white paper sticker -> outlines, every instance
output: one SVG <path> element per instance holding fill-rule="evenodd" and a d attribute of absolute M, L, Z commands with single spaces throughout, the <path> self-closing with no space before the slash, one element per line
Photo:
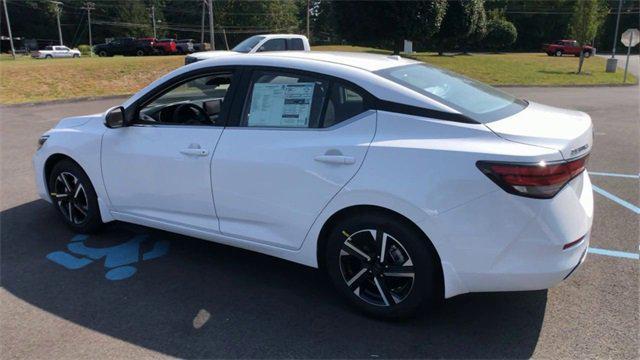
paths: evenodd
<path fill-rule="evenodd" d="M 295 127 L 308 127 L 315 83 L 312 82 L 308 83 L 284 84 L 255 83 L 253 89 L 250 110 L 248 117 L 248 126 Z"/>

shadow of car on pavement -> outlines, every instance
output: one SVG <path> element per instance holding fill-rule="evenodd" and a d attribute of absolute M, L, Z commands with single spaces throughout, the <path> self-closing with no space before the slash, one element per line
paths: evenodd
<path fill-rule="evenodd" d="M 71 270 L 47 258 L 49 254 L 64 251 L 77 234 L 71 233 L 57 217 L 53 208 L 43 201 L 37 200 L 0 212 L 2 260 L 0 267 L 2 286 L 13 295 L 43 310 L 77 324 L 136 345 L 181 358 L 246 358 L 250 357 L 345 358 L 389 357 L 396 358 L 529 358 L 535 349 L 544 317 L 547 297 L 547 291 L 471 294 L 451 298 L 436 311 L 406 321 L 386 322 L 365 317 L 342 302 L 322 273 L 317 270 L 267 256 L 209 242 L 152 229 L 123 223 L 110 224 L 99 234 L 88 236 L 83 243 L 87 248 L 100 249 L 121 244 L 143 234 L 153 241 L 141 242 L 139 254 L 149 253 L 158 241 L 169 242 L 167 253 L 148 261 L 141 258 L 135 264 L 135 274 L 115 281 L 106 277 L 105 259 L 97 259 Z"/>

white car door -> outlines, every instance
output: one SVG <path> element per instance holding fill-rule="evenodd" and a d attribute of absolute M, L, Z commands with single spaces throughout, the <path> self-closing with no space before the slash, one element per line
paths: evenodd
<path fill-rule="evenodd" d="M 221 232 L 226 235 L 289 249 L 298 249 L 312 224 L 323 208 L 357 172 L 373 139 L 376 123 L 376 111 L 367 109 L 369 96 L 352 85 L 348 85 L 317 75 L 295 72 L 254 70 L 249 81 L 238 88 L 239 107 L 235 101 L 230 122 L 221 137 L 213 159 L 212 174 L 215 201 Z"/>
<path fill-rule="evenodd" d="M 213 152 L 223 129 L 225 99 L 233 77 L 231 73 L 210 73 L 181 83 L 162 95 L 139 106 L 139 114 L 132 125 L 115 129 L 108 129 L 104 135 L 102 145 L 102 166 L 103 176 L 113 214 L 118 219 L 141 223 L 152 221 L 202 231 L 217 232 L 219 227 L 212 195 L 210 166 Z"/>

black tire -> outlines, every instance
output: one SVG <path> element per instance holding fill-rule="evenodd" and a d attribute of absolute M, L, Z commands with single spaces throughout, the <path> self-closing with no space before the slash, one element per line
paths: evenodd
<path fill-rule="evenodd" d="M 79 58 L 79 55 L 75 54 L 74 53 L 73 58 Z"/>
<path fill-rule="evenodd" d="M 442 297 L 439 275 L 439 260 L 428 240 L 420 233 L 400 219 L 379 211 L 368 211 L 353 214 L 337 223 L 329 233 L 324 256 L 324 265 L 330 279 L 341 294 L 354 306 L 365 313 L 379 318 L 390 319 L 412 317 L 420 308 L 434 306 Z M 380 260 L 380 244 L 385 244 L 384 258 Z M 370 261 L 354 250 L 352 246 L 369 257 Z"/>
<path fill-rule="evenodd" d="M 102 50 L 98 52 L 98 56 L 101 57 L 107 57 L 108 55 L 108 53 L 106 51 Z"/>
<path fill-rule="evenodd" d="M 47 55 L 46 54 L 45 59 L 51 59 L 54 58 L 50 55 Z"/>
<path fill-rule="evenodd" d="M 136 56 L 144 56 L 145 54 L 145 52 L 141 49 L 140 49 L 136 51 Z"/>
<path fill-rule="evenodd" d="M 65 222 L 73 231 L 81 233 L 89 233 L 97 231 L 103 224 L 101 220 L 100 211 L 98 205 L 97 196 L 89 178 L 79 165 L 72 161 L 68 160 L 63 160 L 54 165 L 48 180 L 51 199 L 58 212 Z"/>
<path fill-rule="evenodd" d="M 556 50 L 558 51 L 555 51 L 554 55 L 557 56 L 562 56 L 563 54 L 564 53 L 560 50 Z"/>
<path fill-rule="evenodd" d="M 589 58 L 591 56 L 591 52 L 589 51 L 585 51 L 584 54 L 584 58 Z"/>

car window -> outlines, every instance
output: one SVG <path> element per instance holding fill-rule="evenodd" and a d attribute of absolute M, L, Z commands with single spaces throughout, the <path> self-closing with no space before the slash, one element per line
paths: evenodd
<path fill-rule="evenodd" d="M 304 45 L 302 39 L 298 38 L 287 39 L 287 46 L 288 50 L 304 50 Z"/>
<path fill-rule="evenodd" d="M 497 89 L 460 75 L 437 67 L 424 64 L 414 64 L 381 70 L 376 73 L 381 76 L 453 108 L 477 121 L 484 122 L 493 121 L 518 112 L 526 107 L 527 103 Z"/>
<path fill-rule="evenodd" d="M 353 117 L 363 112 L 367 109 L 364 97 L 355 90 L 338 83 L 333 82 L 329 93 L 329 97 L 323 118 L 322 127 L 330 127 Z"/>
<path fill-rule="evenodd" d="M 266 42 L 260 47 L 260 51 L 282 51 L 286 50 L 286 44 L 285 39 L 271 39 Z"/>
<path fill-rule="evenodd" d="M 227 95 L 232 79 L 232 74 L 228 73 L 208 75 L 198 77 L 185 82 L 175 87 L 156 98 L 142 107 L 139 112 L 139 119 L 142 124 L 204 125 L 224 125 L 223 107 L 227 105 Z"/>
<path fill-rule="evenodd" d="M 232 49 L 232 51 L 244 53 L 248 53 L 249 52 L 260 42 L 266 37 L 262 36 L 253 36 L 251 37 L 246 39 L 237 45 Z"/>
<path fill-rule="evenodd" d="M 309 128 L 319 127 L 321 115 L 328 89 L 328 82 L 304 75 L 259 71 L 253 74 L 240 126 L 255 127 Z"/>

